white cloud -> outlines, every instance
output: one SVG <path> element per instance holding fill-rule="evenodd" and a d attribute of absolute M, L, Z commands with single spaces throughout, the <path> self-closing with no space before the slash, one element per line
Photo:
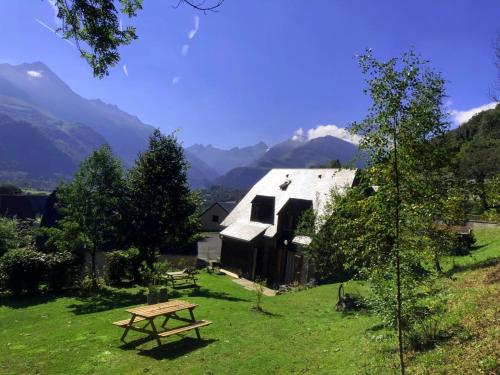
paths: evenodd
<path fill-rule="evenodd" d="M 184 44 L 182 47 L 181 52 L 182 56 L 186 56 L 188 54 L 189 50 L 189 46 L 188 44 Z"/>
<path fill-rule="evenodd" d="M 27 75 L 33 78 L 42 78 L 43 74 L 42 75 L 42 71 L 39 71 L 29 70 L 25 72 L 27 73 Z"/>
<path fill-rule="evenodd" d="M 58 27 L 61 26 L 62 22 L 57 16 L 58 12 L 58 9 L 56 5 L 56 1 L 54 0 L 48 0 L 48 3 L 51 7 L 53 11 L 54 15 L 54 21 L 55 23 Z"/>
<path fill-rule="evenodd" d="M 172 78 L 172 85 L 176 85 L 180 80 L 180 77 L 178 76 L 176 76 Z"/>
<path fill-rule="evenodd" d="M 329 136 L 333 136 L 335 137 L 354 144 L 359 144 L 361 137 L 357 135 L 353 135 L 349 133 L 349 131 L 344 128 L 339 127 L 335 125 L 319 125 L 315 128 L 309 129 L 307 132 L 307 139 L 309 140 L 321 137 Z"/>
<path fill-rule="evenodd" d="M 195 35 L 196 35 L 199 30 L 200 18 L 198 15 L 195 15 L 194 18 L 194 28 L 189 31 L 188 35 L 189 39 L 193 39 Z"/>
<path fill-rule="evenodd" d="M 70 41 L 71 40 L 64 39 L 62 35 L 57 32 L 57 30 L 51 27 L 42 21 L 36 18 L 35 17 L 35 21 L 41 25 L 43 27 L 47 29 L 53 33 L 58 36 L 71 46 L 76 47 L 75 44 Z"/>
<path fill-rule="evenodd" d="M 124 64 L 122 67 L 123 69 L 123 71 L 125 75 L 126 76 L 128 77 L 129 75 L 127 67 L 128 66 Z"/>
<path fill-rule="evenodd" d="M 319 125 L 314 128 L 309 129 L 306 133 L 302 128 L 297 129 L 293 134 L 291 139 L 295 141 L 308 141 L 317 138 L 328 136 L 332 136 L 357 145 L 360 142 L 361 138 L 360 136 L 350 134 L 349 131 L 344 128 L 339 127 L 335 125 Z"/>
<path fill-rule="evenodd" d="M 460 125 L 466 122 L 470 119 L 476 114 L 487 110 L 495 108 L 498 103 L 496 102 L 492 102 L 487 104 L 486 104 L 467 110 L 462 111 L 456 110 L 451 110 L 450 113 L 452 120 L 456 125 Z"/>
<path fill-rule="evenodd" d="M 304 139 L 304 132 L 302 128 L 298 128 L 294 133 L 291 139 L 294 141 L 303 141 Z"/>

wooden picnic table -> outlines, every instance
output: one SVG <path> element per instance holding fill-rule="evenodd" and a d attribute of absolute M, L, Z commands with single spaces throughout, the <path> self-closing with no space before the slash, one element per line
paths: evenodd
<path fill-rule="evenodd" d="M 172 284 L 170 285 L 175 288 L 177 286 L 192 285 L 195 287 L 199 287 L 196 283 L 197 280 L 195 276 L 197 271 L 186 269 L 181 271 L 167 272 L 164 276 L 167 282 Z"/>
<path fill-rule="evenodd" d="M 147 334 L 148 336 L 157 341 L 158 345 L 162 345 L 160 339 L 166 337 L 195 329 L 198 338 L 201 338 L 199 328 L 213 323 L 207 320 L 195 320 L 193 310 L 199 305 L 180 300 L 172 300 L 172 301 L 128 309 L 127 312 L 131 314 L 131 318 L 115 322 L 113 324 L 125 329 L 120 341 L 124 342 L 129 331 L 132 330 Z M 166 327 L 168 320 L 176 320 L 188 323 L 179 327 L 167 329 Z M 154 319 L 158 317 L 164 317 L 164 320 L 160 327 L 164 329 L 160 331 L 155 326 Z M 188 318 L 178 316 L 178 312 L 188 309 L 190 317 Z M 147 321 L 146 325 L 140 327 L 134 324 L 143 321 Z"/>

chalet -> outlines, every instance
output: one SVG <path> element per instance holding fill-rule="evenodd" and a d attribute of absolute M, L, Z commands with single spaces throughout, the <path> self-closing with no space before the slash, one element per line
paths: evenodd
<path fill-rule="evenodd" d="M 223 229 L 220 234 L 222 239 L 221 262 L 224 269 L 249 279 L 266 279 L 269 285 L 288 284 L 294 282 L 306 282 L 309 277 L 308 264 L 304 262 L 297 245 L 307 245 L 310 238 L 294 235 L 300 216 L 304 211 L 311 208 L 319 214 L 323 211 L 333 189 L 341 193 L 354 184 L 356 170 L 342 169 L 273 169 L 257 182 L 226 218 L 222 223 Z"/>
<path fill-rule="evenodd" d="M 236 202 L 232 201 L 229 202 L 217 202 L 208 207 L 200 216 L 200 221 L 202 225 L 202 230 L 208 232 L 219 232 L 224 228 L 220 225 L 236 205 Z"/>

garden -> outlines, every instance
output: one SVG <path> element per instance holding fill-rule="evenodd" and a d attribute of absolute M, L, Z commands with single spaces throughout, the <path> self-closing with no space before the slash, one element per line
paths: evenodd
<path fill-rule="evenodd" d="M 125 309 L 144 304 L 146 289 L 137 286 L 124 288 L 106 287 L 95 295 L 86 296 L 70 291 L 18 297 L 4 296 L 0 309 L 0 372 L 7 374 L 29 374 L 70 373 L 74 374 L 139 373 L 161 374 L 170 371 L 183 374 L 288 373 L 343 374 L 385 374 L 399 372 L 394 331 L 386 328 L 368 306 L 353 311 L 337 312 L 334 308 L 337 298 L 338 284 L 334 283 L 272 297 L 262 297 L 262 312 L 255 311 L 256 293 L 242 288 L 228 277 L 200 271 L 198 276 L 200 288 L 169 289 L 169 297 L 199 304 L 196 312 L 214 323 L 201 331 L 202 339 L 198 341 L 192 331 L 184 336 L 165 339 L 160 347 L 153 341 L 144 341 L 139 334 L 131 333 L 128 346 L 120 342 L 121 329 L 111 325 L 113 321 L 126 318 Z M 494 323 L 494 312 L 500 292 L 499 283 L 500 229 L 476 229 L 477 244 L 470 255 L 449 257 L 443 261 L 444 276 L 439 281 L 450 294 L 446 312 L 440 319 L 438 330 L 449 332 L 424 351 L 408 351 L 411 373 L 449 373 L 457 370 L 452 366 L 460 366 L 461 373 L 493 373 L 498 367 L 498 330 Z M 369 282 L 349 281 L 343 284 L 347 292 L 365 298 L 370 294 Z"/>

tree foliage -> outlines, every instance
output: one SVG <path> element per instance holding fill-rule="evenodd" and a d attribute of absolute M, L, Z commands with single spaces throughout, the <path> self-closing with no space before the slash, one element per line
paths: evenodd
<path fill-rule="evenodd" d="M 370 260 L 370 266 L 367 270 L 371 278 L 379 311 L 397 323 L 401 373 L 405 372 L 403 352 L 403 331 L 407 330 L 415 318 L 420 294 L 424 289 L 423 284 L 429 273 L 423 266 L 430 258 L 429 232 L 442 209 L 435 204 L 445 194 L 440 185 L 443 155 L 439 142 L 448 127 L 442 108 L 444 93 L 444 81 L 440 75 L 429 68 L 428 62 L 421 59 L 412 51 L 405 53 L 399 58 L 393 58 L 387 61 L 379 61 L 368 51 L 359 57 L 359 64 L 368 84 L 365 92 L 371 96 L 372 104 L 365 119 L 352 125 L 352 132 L 363 137 L 359 147 L 370 156 L 370 166 L 367 171 L 371 184 L 379 188 L 368 201 L 375 203 L 369 205 L 372 212 L 368 228 L 377 228 L 380 232 L 375 235 L 371 229 L 364 247 L 364 257 Z"/>
<path fill-rule="evenodd" d="M 184 156 L 183 148 L 178 142 L 175 135 L 163 135 L 157 130 L 150 136 L 148 149 L 140 155 L 129 173 L 128 184 L 129 192 L 128 213 L 130 224 L 131 242 L 142 251 L 149 265 L 153 263 L 158 252 L 182 247 L 194 240 L 199 231 L 198 209 L 199 201 L 198 196 L 191 192 L 187 180 L 188 164 Z"/>
<path fill-rule="evenodd" d="M 124 194 L 124 180 L 121 162 L 114 157 L 109 146 L 105 145 L 92 153 L 87 159 L 83 161 L 73 181 L 59 188 L 58 195 L 59 208 L 63 214 L 63 219 L 59 221 L 59 231 L 56 229 L 52 231 L 52 243 L 63 245 L 68 242 L 68 237 L 77 241 L 81 248 L 89 251 L 91 259 L 91 276 L 93 285 L 97 287 L 97 278 L 95 257 L 97 250 L 104 250 L 109 249 L 111 245 L 118 242 L 119 227 L 121 222 L 121 198 Z"/>
<path fill-rule="evenodd" d="M 115 0 L 55 0 L 54 3 L 58 10 L 57 16 L 62 22 L 62 26 L 57 30 L 63 33 L 64 38 L 75 41 L 76 45 L 82 57 L 86 59 L 93 70 L 95 76 L 101 78 L 109 74 L 109 68 L 116 65 L 120 58 L 119 47 L 128 45 L 134 40 L 138 38 L 135 27 L 129 26 L 123 29 L 119 19 L 120 13 L 129 18 L 136 17 L 138 12 L 142 9 L 142 0 L 119 0 L 120 8 L 115 7 Z M 176 7 L 185 4 L 197 10 L 205 12 L 214 11 L 221 5 L 224 0 L 217 0 L 211 3 L 199 2 L 188 0 L 178 0 Z"/>

